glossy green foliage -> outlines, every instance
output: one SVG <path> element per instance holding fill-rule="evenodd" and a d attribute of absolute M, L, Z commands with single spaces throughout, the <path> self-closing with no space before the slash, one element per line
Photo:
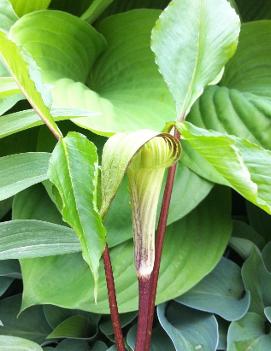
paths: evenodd
<path fill-rule="evenodd" d="M 95 282 L 97 282 L 98 274 L 99 262 L 105 246 L 105 229 L 102 223 L 98 210 L 97 197 L 98 175 L 98 161 L 97 150 L 94 144 L 89 141 L 85 136 L 75 132 L 72 132 L 58 142 L 54 150 L 50 159 L 48 173 L 49 180 L 54 186 L 52 190 L 53 196 L 58 208 L 62 215 L 64 221 L 68 223 L 73 228 L 79 239 L 81 244 L 83 257 L 91 269 Z"/>
<path fill-rule="evenodd" d="M 271 43 L 270 5 L 268 0 L 163 0 L 51 0 L 0 0 L 0 311 L 0 351 L 116 351 L 108 304 L 106 285 L 101 258 L 105 242 L 110 247 L 123 329 L 127 348 L 134 350 L 137 322 L 138 296 L 133 252 L 131 214 L 127 179 L 124 174 L 132 159 L 147 141 L 169 129 L 176 117 L 188 116 L 181 128 L 181 142 L 184 152 L 178 164 L 170 208 L 157 297 L 157 307 L 151 351 L 249 351 L 270 351 L 271 291 L 271 242 L 270 201 L 271 69 L 270 65 Z M 97 304 L 94 300 L 95 283 L 90 269 L 96 278 Z M 102 214 L 107 213 L 102 224 L 100 209 L 103 203 Z M 241 16 L 241 34 L 238 42 L 240 22 L 237 13 Z M 120 132 L 107 142 L 104 138 Z M 49 136 L 48 125 L 55 137 Z"/>
<path fill-rule="evenodd" d="M 212 270 L 219 260 L 228 242 L 231 230 L 229 194 L 225 189 L 216 189 L 192 212 L 181 220 L 168 227 L 162 262 L 157 300 L 158 303 L 174 298 L 187 291 Z M 22 269 L 24 280 L 24 298 L 23 307 L 25 308 L 33 304 L 48 303 L 70 308 L 78 308 L 98 313 L 108 313 L 107 293 L 102 268 L 100 274 L 97 304 L 93 303 L 93 284 L 90 280 L 86 264 L 78 254 L 30 260 L 23 260 Z M 121 312 L 137 310 L 137 286 L 133 256 L 133 246 L 131 240 L 126 242 L 111 249 L 111 255 L 115 276 L 119 307 Z M 210 254 L 204 254 L 211 246 Z M 54 289 L 48 288 L 48 280 Z M 33 285 L 33 280 L 38 283 Z M 174 261 L 174 265 L 169 264 Z"/>
<path fill-rule="evenodd" d="M 45 180 L 48 178 L 47 173 L 49 161 L 50 154 L 46 153 L 24 153 L 18 154 L 10 155 L 0 158 L 0 200 L 6 199 L 25 189 L 34 184 L 36 184 Z"/>
<path fill-rule="evenodd" d="M 186 154 L 184 162 L 195 171 L 208 179 L 218 183 L 230 186 L 237 191 L 247 199 L 263 209 L 271 215 L 271 195 L 269 191 L 271 184 L 271 179 L 269 171 L 269 165 L 271 161 L 271 152 L 247 140 L 228 135 L 199 128 L 187 122 L 179 127 L 185 141 L 184 148 Z"/>
<path fill-rule="evenodd" d="M 269 88 L 271 79 L 269 58 L 271 50 L 270 40 L 271 36 L 271 21 L 256 21 L 248 23 L 242 25 L 238 48 L 236 54 L 226 67 L 225 73 L 221 82 L 218 86 L 207 88 L 203 95 L 194 106 L 188 118 L 190 121 L 200 127 L 234 135 L 245 138 L 266 148 L 271 149 L 270 137 L 271 127 L 270 118 L 271 114 L 270 105 L 270 92 Z M 253 1 L 255 4 L 260 2 Z"/>
<path fill-rule="evenodd" d="M 227 62 L 233 55 L 236 50 L 240 24 L 239 18 L 226 0 L 222 0 L 218 2 L 214 0 L 205 1 L 201 0 L 173 0 L 161 15 L 152 32 L 152 48 L 156 55 L 156 61 L 163 76 L 173 96 L 176 103 L 177 113 L 177 118 L 184 119 L 194 103 L 203 92 L 204 88 L 208 85 L 215 84 L 221 79 L 224 67 Z"/>

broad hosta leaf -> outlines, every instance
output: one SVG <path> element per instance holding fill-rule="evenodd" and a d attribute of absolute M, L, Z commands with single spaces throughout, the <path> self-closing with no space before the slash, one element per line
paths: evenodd
<path fill-rule="evenodd" d="M 156 55 L 156 61 L 163 76 L 175 100 L 177 109 L 177 117 L 183 119 L 191 109 L 191 107 L 201 94 L 207 85 L 217 83 L 221 78 L 223 72 L 223 68 L 227 62 L 233 55 L 236 50 L 239 32 L 240 22 L 238 17 L 235 12 L 226 0 L 211 0 L 207 1 L 201 0 L 173 0 L 161 15 L 152 33 L 152 49 Z"/>
<path fill-rule="evenodd" d="M 34 184 L 41 182 L 48 178 L 47 173 L 50 154 L 46 153 L 25 153 L 23 154 L 19 154 L 11 155 L 0 158 L 0 201 L 6 199 L 27 188 Z"/>
<path fill-rule="evenodd" d="M 246 140 L 232 136 L 199 128 L 187 122 L 180 125 L 180 130 L 185 141 L 184 145 L 184 149 L 187 154 L 185 162 L 189 167 L 200 175 L 216 182 L 230 186 L 251 202 L 263 209 L 271 215 L 271 196 L 270 192 L 271 182 L 270 171 L 269 166 L 271 162 L 271 151 L 266 150 L 261 147 Z"/>
<path fill-rule="evenodd" d="M 17 44 L 23 46 L 26 51 L 32 56 L 39 66 L 41 73 L 43 82 L 53 82 L 58 79 L 63 78 L 73 79 L 77 82 L 85 82 L 95 60 L 105 47 L 106 43 L 102 35 L 97 32 L 93 27 L 76 17 L 64 12 L 51 10 L 46 10 L 32 13 L 25 16 L 15 23 L 10 32 L 10 35 Z M 67 107 L 68 100 L 62 107 Z M 49 51 L 50 55 L 45 54 Z"/>
<path fill-rule="evenodd" d="M 37 344 L 31 341 L 22 338 L 11 336 L 0 336 L 0 351 L 9 351 L 13 350 L 20 351 L 42 351 L 42 348 Z"/>
<path fill-rule="evenodd" d="M 189 120 L 198 126 L 223 132 L 246 138 L 253 142 L 257 142 L 267 148 L 271 148 L 270 136 L 271 130 L 271 106 L 270 102 L 271 94 L 269 89 L 271 82 L 271 70 L 269 57 L 271 53 L 271 21 L 257 21 L 242 25 L 239 44 L 236 54 L 226 67 L 225 73 L 220 86 L 208 87 L 203 95 L 194 106 L 189 116 Z M 255 6 L 261 3 L 259 1 L 255 1 Z"/>
<path fill-rule="evenodd" d="M 21 95 L 16 95 L 18 94 L 14 95 L 8 96 L 4 98 L 0 98 L 0 117 L 3 114 L 13 107 L 17 102 L 21 100 Z"/>
<path fill-rule="evenodd" d="M 9 71 L 16 81 L 20 89 L 32 106 L 56 136 L 62 135 L 61 134 L 47 106 L 48 102 L 48 92 L 44 92 L 44 88 L 40 87 L 41 82 L 40 77 L 40 73 L 36 64 L 30 56 L 29 56 L 21 49 L 4 33 L 0 31 L 0 56 L 3 60 Z M 37 89 L 38 85 L 39 87 L 40 93 Z"/>
<path fill-rule="evenodd" d="M 97 334 L 97 325 L 92 323 L 90 319 L 84 316 L 80 315 L 75 315 L 66 319 L 61 323 L 48 335 L 47 339 L 58 339 L 62 338 L 81 339 L 94 339 Z"/>
<path fill-rule="evenodd" d="M 243 317 L 248 310 L 250 302 L 250 298 L 249 294 L 244 294 L 244 287 L 242 283 L 241 272 L 240 268 L 233 262 L 227 259 L 223 258 L 216 268 L 204 279 L 197 285 L 184 295 L 176 299 L 176 301 L 193 308 L 199 310 L 217 314 L 229 321 L 237 320 Z"/>
<path fill-rule="evenodd" d="M 26 337 L 31 340 L 40 343 L 44 342 L 44 341 L 51 330 L 48 325 L 45 319 L 43 312 L 42 307 L 36 306 L 24 312 L 18 316 L 18 314 L 20 311 L 21 295 L 13 295 L 13 296 L 0 300 L 0 310 L 1 320 L 4 326 L 0 328 L 0 335 L 8 335 L 22 337 Z M 1 351 L 1 345 L 0 348 Z"/>
<path fill-rule="evenodd" d="M 245 287 L 250 292 L 251 296 L 251 300 L 250 311 L 257 313 L 264 316 L 264 306 L 271 306 L 271 273 L 267 269 L 264 263 L 261 255 L 258 249 L 254 248 L 251 252 L 250 256 L 245 262 L 242 268 L 242 275 Z"/>
<path fill-rule="evenodd" d="M 115 132 L 135 130 L 146 128 L 151 128 L 157 130 L 162 130 L 165 123 L 174 119 L 175 113 L 173 100 L 154 62 L 154 56 L 150 49 L 150 36 L 151 30 L 160 12 L 156 10 L 147 10 L 141 9 L 108 17 L 99 24 L 98 29 L 105 37 L 108 43 L 108 47 L 101 56 L 92 69 L 87 86 L 67 79 L 63 79 L 57 82 L 52 92 L 54 109 L 60 109 L 59 113 L 55 110 L 54 114 L 60 115 L 63 107 L 87 111 L 92 114 L 96 112 L 96 116 L 77 118 L 73 122 L 83 127 L 94 131 L 99 134 L 110 135 Z"/>
<path fill-rule="evenodd" d="M 103 316 L 99 326 L 100 331 L 110 340 L 112 340 L 114 343 L 114 333 L 112 323 L 111 316 Z M 134 321 L 137 316 L 137 313 L 135 312 L 130 312 L 132 313 L 121 314 L 120 316 L 120 320 L 121 326 L 122 328 L 126 327 Z"/>
<path fill-rule="evenodd" d="M 35 220 L 15 220 L 11 221 L 0 223 L 0 260 L 29 258 L 59 255 L 76 252 L 80 252 L 81 250 L 80 244 L 73 231 L 73 230 L 65 226 L 62 226 L 46 222 Z"/>
<path fill-rule="evenodd" d="M 151 343 L 151 351 L 163 351 L 165 350 L 170 351 L 177 351 L 174 347 L 172 342 L 163 329 L 159 326 L 158 326 L 153 329 Z M 134 351 L 135 347 L 137 329 L 135 324 L 129 331 L 127 335 L 127 343 L 130 348 Z M 116 349 L 111 350 L 116 351 Z"/>
<path fill-rule="evenodd" d="M 46 9 L 49 5 L 51 1 L 52 0 L 9 0 L 11 3 L 18 16 L 22 16 L 26 14 L 27 13 L 38 10 Z"/>
<path fill-rule="evenodd" d="M 87 10 L 81 15 L 81 19 L 82 19 L 90 23 L 93 23 L 100 15 L 114 0 L 93 0 Z"/>
<path fill-rule="evenodd" d="M 58 346 L 53 350 L 58 351 L 92 351 L 86 341 L 76 340 L 63 340 L 63 341 L 58 344 Z"/>
<path fill-rule="evenodd" d="M 19 112 L 11 113 L 0 117 L 0 139 L 16 133 L 35 127 L 45 124 L 40 118 L 38 114 L 33 110 L 24 110 Z M 6 110 L 6 104 L 11 103 L 13 105 L 18 100 L 17 96 L 12 96 L 10 101 L 9 98 L 4 99 L 3 106 L 0 101 L 0 114 L 1 112 L 1 106 Z M 69 117 L 62 116 L 58 117 L 54 117 L 54 121 L 60 121 L 71 118 Z M 8 109 L 12 106 L 8 105 Z"/>
<path fill-rule="evenodd" d="M 24 98 L 19 89 L 18 86 L 15 81 L 12 77 L 9 77 L 9 73 L 7 72 L 0 72 L 0 115 L 4 114 L 7 111 L 15 105 L 16 103 Z M 0 65 L 1 67 L 1 63 L 0 61 Z M 1 11 L 1 7 L 0 10 Z"/>
<path fill-rule="evenodd" d="M 9 277 L 17 279 L 19 279 L 21 278 L 20 269 L 18 262 L 15 260 L 7 260 L 5 261 L 1 261 L 0 264 L 0 277 Z"/>
<path fill-rule="evenodd" d="M 11 26 L 16 22 L 18 18 L 14 11 L 12 6 L 9 0 L 0 0 L 0 30 L 2 30 L 6 32 L 8 32 Z"/>
<path fill-rule="evenodd" d="M 157 302 L 158 303 L 177 297 L 191 288 L 214 268 L 223 253 L 229 239 L 231 228 L 229 194 L 226 190 L 218 188 L 211 193 L 195 210 L 181 220 L 168 227 L 162 261 Z M 108 313 L 107 291 L 102 266 L 100 273 L 99 290 L 97 304 L 92 303 L 93 287 L 90 282 L 87 267 L 79 254 L 21 261 L 24 280 L 24 308 L 33 304 L 48 303 L 68 308 L 77 308 L 99 313 Z M 137 310 L 137 282 L 135 273 L 132 242 L 128 241 L 111 249 L 111 253 L 118 295 L 119 308 L 122 313 Z M 207 250 L 209 254 L 205 255 Z"/>
<path fill-rule="evenodd" d="M 266 19 L 271 18 L 271 5 L 269 0 L 236 0 L 236 4 L 237 3 L 243 20 L 246 21 L 250 21 L 258 19 Z"/>
<path fill-rule="evenodd" d="M 246 351 L 250 350 L 257 351 L 269 351 L 271 347 L 271 337 L 270 333 L 266 333 L 266 322 L 265 318 L 255 313 L 248 313 L 244 318 L 239 321 L 233 322 L 230 326 L 228 334 L 227 342 L 228 344 L 227 351 Z"/>
<path fill-rule="evenodd" d="M 70 132 L 65 138 L 60 140 L 53 152 L 50 161 L 48 173 L 49 179 L 54 185 L 58 192 L 55 199 L 58 207 L 64 219 L 75 231 L 81 243 L 83 257 L 89 266 L 96 282 L 98 277 L 99 262 L 105 246 L 105 229 L 102 223 L 97 207 L 98 164 L 97 150 L 94 144 L 89 141 L 84 135 L 74 132 Z"/>
<path fill-rule="evenodd" d="M 51 223 L 64 225 L 60 214 L 55 205 L 49 197 L 43 185 L 39 184 L 31 187 L 21 192 L 15 196 L 13 201 L 12 208 L 12 219 L 18 220 L 27 219 L 34 219 L 46 222 L 51 222 Z"/>
<path fill-rule="evenodd" d="M 165 304 L 158 306 L 157 310 L 159 322 L 173 342 L 176 351 L 191 351 L 198 350 L 215 351 L 217 348 L 219 335 L 218 334 L 218 325 L 214 316 L 178 305 L 176 302 L 171 302 L 167 305 Z"/>

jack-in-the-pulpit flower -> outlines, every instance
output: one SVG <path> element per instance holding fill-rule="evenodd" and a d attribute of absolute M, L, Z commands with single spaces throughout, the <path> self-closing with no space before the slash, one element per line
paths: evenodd
<path fill-rule="evenodd" d="M 172 135 L 164 133 L 157 136 L 148 141 L 137 153 L 130 162 L 128 169 L 128 176 L 131 199 L 135 253 L 135 264 L 138 277 L 148 278 L 153 270 L 155 255 L 155 232 L 158 203 L 163 181 L 165 170 L 176 162 L 180 155 L 180 144 Z"/>

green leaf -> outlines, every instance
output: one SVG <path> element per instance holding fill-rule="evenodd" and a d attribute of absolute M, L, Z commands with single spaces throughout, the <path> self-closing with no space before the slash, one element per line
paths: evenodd
<path fill-rule="evenodd" d="M 14 11 L 12 6 L 9 0 L 0 0 L 0 30 L 2 30 L 6 32 L 8 32 L 11 26 L 16 22 L 18 18 Z"/>
<path fill-rule="evenodd" d="M 58 192 L 55 200 L 64 220 L 73 228 L 79 239 L 81 244 L 83 257 L 89 266 L 94 278 L 97 283 L 98 275 L 99 262 L 105 247 L 105 229 L 97 208 L 98 165 L 98 161 L 97 150 L 94 144 L 89 141 L 84 135 L 74 132 L 70 132 L 67 136 L 59 141 L 52 154 L 50 161 L 48 172 L 49 179 L 54 185 Z"/>
<path fill-rule="evenodd" d="M 27 219 L 34 219 L 39 220 L 45 222 L 51 222 L 51 223 L 64 225 L 60 214 L 55 205 L 51 200 L 46 192 L 45 187 L 39 184 L 26 189 L 15 196 L 13 201 L 12 208 L 12 219 L 18 220 Z M 75 238 L 74 241 L 79 242 Z"/>
<path fill-rule="evenodd" d="M 175 300 L 180 303 L 198 310 L 216 314 L 229 321 L 237 320 L 243 317 L 248 310 L 250 303 L 250 294 L 244 294 L 244 287 L 242 281 L 240 268 L 233 261 L 223 258 L 215 269 L 197 285 L 188 292 Z"/>
<path fill-rule="evenodd" d="M 49 83 L 53 84 L 56 80 L 63 78 L 73 79 L 76 82 L 85 82 L 96 59 L 106 47 L 106 43 L 102 35 L 96 31 L 93 27 L 76 17 L 64 12 L 51 10 L 45 10 L 31 13 L 23 17 L 11 28 L 10 35 L 17 45 L 23 47 L 35 60 L 39 67 L 43 83 Z M 61 107 L 68 107 L 69 104 L 66 98 L 66 103 Z M 44 89 L 44 85 L 41 85 L 41 89 Z M 44 52 L 49 54 L 41 54 Z"/>
<path fill-rule="evenodd" d="M 38 10 L 46 9 L 49 5 L 51 1 L 52 0 L 9 0 L 11 3 L 18 16 L 20 17 L 30 12 Z"/>
<path fill-rule="evenodd" d="M 0 260 L 29 258 L 51 256 L 77 252 L 81 252 L 80 244 L 73 231 L 73 230 L 67 227 L 54 224 L 48 222 L 44 222 L 36 220 L 14 220 L 0 223 Z"/>
<path fill-rule="evenodd" d="M 57 136 L 61 136 L 61 134 L 47 106 L 48 102 L 48 94 L 45 95 L 44 88 L 37 89 L 41 83 L 40 73 L 36 64 L 30 56 L 16 45 L 4 32 L 0 32 L 0 56 L 22 92 L 32 106 L 54 134 Z M 42 91 L 42 93 L 38 91 Z"/>
<path fill-rule="evenodd" d="M 26 337 L 31 340 L 36 342 L 41 343 L 45 340 L 50 331 L 50 329 L 45 319 L 43 312 L 42 307 L 36 306 L 24 312 L 18 316 L 18 314 L 20 311 L 21 295 L 13 295 L 13 296 L 0 300 L 0 310 L 1 320 L 3 323 L 3 327 L 0 328 L 0 335 L 9 335 L 21 337 Z M 1 345 L 0 348 L 1 351 Z"/>
<path fill-rule="evenodd" d="M 271 335 L 266 333 L 266 323 L 265 318 L 255 313 L 248 313 L 244 318 L 239 321 L 233 322 L 230 326 L 228 334 L 227 343 L 228 344 L 227 351 L 246 351 L 250 350 L 257 351 L 269 351 L 271 347 Z"/>
<path fill-rule="evenodd" d="M 223 254 L 231 233 L 230 200 L 229 193 L 224 189 L 217 188 L 192 212 L 181 220 L 168 227 L 163 254 L 158 291 L 157 304 L 176 297 L 188 291 L 214 268 Z M 78 254 L 51 257 L 27 260 L 23 260 L 21 264 L 24 281 L 24 297 L 23 308 L 36 304 L 48 303 L 68 308 L 76 308 L 97 313 L 109 313 L 106 284 L 102 266 L 100 270 L 99 291 L 97 304 L 93 304 L 93 282 L 90 281 L 87 266 Z M 121 313 L 138 310 L 137 281 L 135 273 L 133 253 L 133 245 L 130 240 L 110 250 L 116 283 L 118 303 Z"/>
<path fill-rule="evenodd" d="M 30 109 L 8 114 L 1 116 L 0 121 L 0 139 L 16 133 L 35 127 L 39 126 L 44 124 L 44 123 L 39 116 L 35 111 Z M 6 105 L 9 110 L 10 104 L 12 105 L 18 100 L 17 96 L 13 96 L 9 101 L 7 97 L 4 101 L 3 105 L 0 104 L 0 113 L 1 111 L 1 105 L 6 111 Z M 55 122 L 65 120 L 71 117 L 59 116 L 61 117 L 54 117 Z"/>
<path fill-rule="evenodd" d="M 218 325 L 214 316 L 181 306 L 175 302 L 171 302 L 167 305 L 165 304 L 158 306 L 157 311 L 159 322 L 171 339 L 174 345 L 176 351 L 191 351 L 198 350 L 215 351 L 217 348 L 219 335 L 218 334 Z"/>
<path fill-rule="evenodd" d="M 266 19 L 271 18 L 271 6 L 270 1 L 266 0 L 236 0 L 236 2 L 241 13 L 242 17 L 245 21 L 251 21 L 259 19 Z"/>
<path fill-rule="evenodd" d="M 200 127 L 234 135 L 248 139 L 254 143 L 258 143 L 266 148 L 271 148 L 270 136 L 271 128 L 270 120 L 271 112 L 270 98 L 271 70 L 269 58 L 271 53 L 271 21 L 257 21 L 242 25 L 239 44 L 236 54 L 226 67 L 225 73 L 219 86 L 211 87 L 207 88 L 203 95 L 194 106 L 189 116 L 189 121 Z M 260 0 L 254 4 L 260 4 Z M 253 114 L 254 118 L 250 118 Z"/>
<path fill-rule="evenodd" d="M 230 241 L 230 245 L 241 257 L 245 259 L 249 257 L 251 251 L 255 245 L 260 249 L 263 249 L 265 242 L 264 238 L 259 234 L 250 226 L 247 223 L 240 221 L 233 220 L 233 230 L 232 237 Z"/>
<path fill-rule="evenodd" d="M 88 8 L 81 16 L 81 18 L 89 23 L 93 23 L 100 15 L 114 0 L 93 0 Z"/>
<path fill-rule="evenodd" d="M 0 351 L 8 351 L 16 349 L 16 351 L 42 351 L 42 348 L 37 344 L 31 341 L 21 338 L 13 336 L 0 336 Z"/>
<path fill-rule="evenodd" d="M 239 32 L 240 23 L 239 18 L 226 0 L 211 0 L 207 1 L 201 0 L 173 0 L 161 15 L 152 33 L 152 49 L 156 55 L 156 61 L 163 76 L 176 103 L 177 111 L 177 117 L 181 119 L 185 118 L 194 103 L 203 92 L 204 88 L 208 85 L 215 84 L 221 79 L 224 67 L 228 60 L 232 57 L 236 50 Z"/>
<path fill-rule="evenodd" d="M 174 351 L 176 350 L 173 346 L 172 342 L 165 332 L 160 326 L 155 326 L 157 327 L 154 327 L 152 332 L 151 347 L 151 351 L 163 351 L 165 350 L 170 351 Z M 130 348 L 134 351 L 135 349 L 135 345 L 137 329 L 135 324 L 129 331 L 127 335 L 127 343 Z M 111 351 L 115 351 L 117 350 L 113 348 L 113 350 Z"/>
<path fill-rule="evenodd" d="M 104 36 L 108 43 L 108 47 L 99 58 L 92 70 L 87 84 L 89 88 L 85 85 L 66 79 L 59 80 L 52 89 L 54 115 L 65 114 L 65 107 L 80 111 L 76 115 L 86 116 L 71 121 L 82 127 L 91 130 L 96 133 L 108 136 L 116 132 L 128 131 L 149 128 L 162 131 L 165 123 L 174 119 L 175 113 L 173 100 L 154 62 L 154 56 L 150 49 L 150 38 L 151 30 L 160 12 L 161 11 L 141 9 L 108 17 L 98 25 L 98 29 Z"/>
<path fill-rule="evenodd" d="M 97 334 L 97 325 L 92 323 L 90 319 L 84 316 L 80 315 L 75 315 L 66 319 L 55 328 L 47 337 L 47 339 L 58 339 L 62 338 L 83 339 L 87 339 L 92 340 Z"/>
<path fill-rule="evenodd" d="M 110 340 L 113 342 L 114 342 L 114 332 L 112 323 L 111 316 L 103 316 L 102 320 L 99 325 L 99 328 L 102 333 Z M 120 320 L 121 326 L 122 328 L 126 327 L 130 324 L 136 319 L 137 315 L 138 314 L 134 312 L 130 312 L 132 313 L 120 314 Z"/>
<path fill-rule="evenodd" d="M 200 175 L 215 182 L 229 186 L 241 194 L 245 198 L 271 214 L 271 192 L 270 194 L 271 180 L 269 166 L 271 162 L 271 151 L 266 150 L 256 144 L 251 143 L 247 140 L 225 134 L 207 130 L 196 127 L 187 122 L 180 125 L 180 131 L 185 142 L 183 143 L 184 149 L 187 155 L 186 159 L 184 160 L 185 164 Z"/>
<path fill-rule="evenodd" d="M 19 264 L 17 261 L 13 260 L 7 260 L 5 261 L 1 261 L 0 264 L 0 277 L 10 277 L 16 279 L 21 279 L 20 269 Z"/>
<path fill-rule="evenodd" d="M 267 269 L 263 261 L 263 259 L 258 249 L 253 248 L 249 257 L 245 262 L 242 268 L 242 275 L 245 287 L 249 291 L 251 295 L 251 303 L 249 311 L 254 312 L 260 315 L 264 315 L 264 306 L 271 306 L 271 273 Z"/>
<path fill-rule="evenodd" d="M 89 346 L 87 342 L 86 341 L 76 340 L 62 340 L 64 341 L 60 342 L 54 350 L 57 351 L 91 351 Z"/>
<path fill-rule="evenodd" d="M 27 153 L 11 155 L 0 158 L 0 201 L 6 199 L 27 188 L 34 184 L 44 181 L 47 177 L 47 173 L 50 154 L 46 153 Z"/>

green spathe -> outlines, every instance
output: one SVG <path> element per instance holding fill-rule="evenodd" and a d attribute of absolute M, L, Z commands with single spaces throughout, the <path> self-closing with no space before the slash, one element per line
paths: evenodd
<path fill-rule="evenodd" d="M 177 161 L 180 155 L 180 151 L 179 142 L 169 134 L 165 134 L 153 138 L 143 146 L 133 158 L 128 168 L 128 175 L 131 198 L 132 213 L 134 236 L 136 272 L 139 277 L 149 277 L 153 269 L 155 256 L 155 229 L 156 219 L 159 197 L 165 171 L 169 167 Z"/>

